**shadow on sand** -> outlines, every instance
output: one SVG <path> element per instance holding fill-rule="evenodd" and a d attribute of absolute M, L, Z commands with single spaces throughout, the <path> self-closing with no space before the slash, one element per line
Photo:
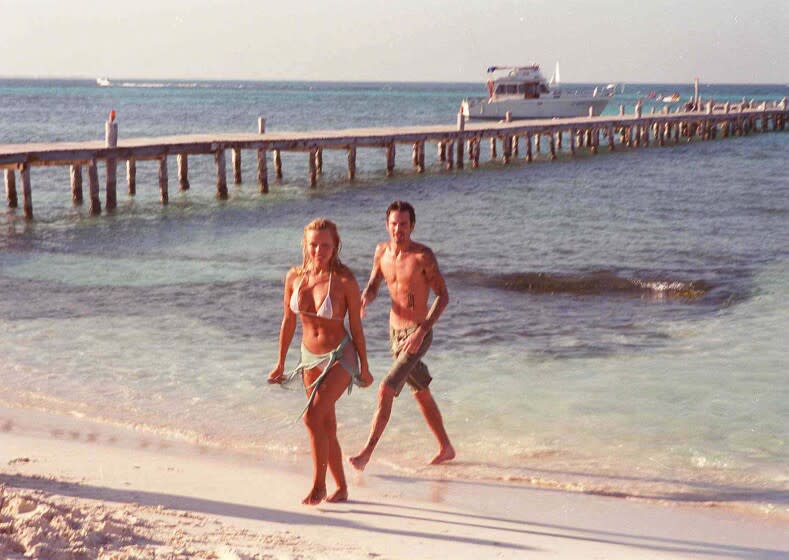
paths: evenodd
<path fill-rule="evenodd" d="M 318 514 L 298 512 L 168 494 L 118 489 L 48 480 L 27 476 L 2 474 L 0 483 L 12 488 L 38 490 L 57 495 L 147 506 L 158 506 L 190 512 L 268 522 L 291 527 L 298 525 L 318 525 L 420 539 L 427 539 L 495 548 L 537 552 L 541 549 L 511 541 L 535 536 L 592 543 L 605 543 L 639 550 L 706 557 L 771 560 L 786 557 L 786 551 L 761 548 L 726 545 L 691 540 L 673 539 L 620 532 L 593 530 L 514 519 L 470 514 L 426 507 L 404 506 L 391 503 L 352 501 L 336 506 L 327 505 L 318 509 Z M 473 538 L 474 529 L 494 530 L 514 536 L 512 540 Z M 432 531 L 418 531 L 399 529 L 406 521 L 424 521 L 438 527 Z M 349 515 L 371 518 L 389 518 L 385 528 L 343 518 Z M 466 530 L 464 535 L 450 534 L 450 528 L 456 532 Z"/>

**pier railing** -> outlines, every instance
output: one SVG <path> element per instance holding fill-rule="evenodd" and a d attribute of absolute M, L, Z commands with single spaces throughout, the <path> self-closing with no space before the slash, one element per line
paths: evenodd
<path fill-rule="evenodd" d="M 404 145 L 411 149 L 411 161 L 417 173 L 425 172 L 425 147 L 427 143 L 436 143 L 438 161 L 447 169 L 464 168 L 466 156 L 471 168 L 478 168 L 483 140 L 490 143 L 490 158 L 508 164 L 523 152 L 526 163 L 544 155 L 555 161 L 567 135 L 570 156 L 580 149 L 598 153 L 602 136 L 609 150 L 637 148 L 654 143 L 661 146 L 697 139 L 747 135 L 753 132 L 784 131 L 787 114 L 787 98 L 779 102 L 728 104 L 698 103 L 699 110 L 643 114 L 639 103 L 634 113 L 626 115 L 620 105 L 620 115 L 520 121 L 483 122 L 465 121 L 460 114 L 455 125 L 416 126 L 393 128 L 367 128 L 296 132 L 265 132 L 265 119 L 259 118 L 258 133 L 227 133 L 120 139 L 113 111 L 105 124 L 105 141 L 99 141 L 0 145 L 0 169 L 4 170 L 7 205 L 12 209 L 18 207 L 17 174 L 21 185 L 24 214 L 30 220 L 33 216 L 31 169 L 40 166 L 69 166 L 72 202 L 83 204 L 83 168 L 87 171 L 90 214 L 100 214 L 102 210 L 98 172 L 99 162 L 105 163 L 105 211 L 112 212 L 117 205 L 117 162 L 126 161 L 126 180 L 130 197 L 136 193 L 136 162 L 157 160 L 161 204 L 167 204 L 169 196 L 168 157 L 176 157 L 179 189 L 190 189 L 188 170 L 189 156 L 213 156 L 216 172 L 216 196 L 221 199 L 228 198 L 226 151 L 231 150 L 232 182 L 241 184 L 241 150 L 255 151 L 257 160 L 256 178 L 261 194 L 269 191 L 269 159 L 273 165 L 275 180 L 283 178 L 281 152 L 304 152 L 308 154 L 309 184 L 315 188 L 323 163 L 323 150 L 343 150 L 347 153 L 348 179 L 353 181 L 356 175 L 357 148 L 380 148 L 384 150 L 386 175 L 394 174 L 396 147 Z M 548 144 L 546 154 L 543 149 L 544 141 Z"/>

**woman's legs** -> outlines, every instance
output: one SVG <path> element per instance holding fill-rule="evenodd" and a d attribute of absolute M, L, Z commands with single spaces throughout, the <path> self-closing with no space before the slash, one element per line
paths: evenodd
<path fill-rule="evenodd" d="M 347 499 L 347 487 L 342 469 L 341 452 L 336 434 L 335 403 L 347 388 L 351 375 L 337 363 L 330 370 L 320 385 L 310 406 L 305 413 L 304 419 L 310 438 L 314 468 L 313 486 L 309 494 L 304 498 L 303 503 L 309 505 L 318 505 L 326 496 L 326 477 L 327 467 L 331 469 L 334 478 L 338 485 L 338 491 L 331 496 L 336 500 Z M 322 369 L 314 368 L 304 373 L 304 382 L 308 387 L 320 374 Z"/>
<path fill-rule="evenodd" d="M 337 430 L 336 415 L 333 405 L 330 412 L 327 416 L 324 424 L 324 428 L 328 442 L 328 467 L 337 486 L 337 490 L 326 499 L 330 502 L 338 502 L 347 500 L 348 495 L 346 479 L 344 473 L 341 448 L 337 436 Z"/>

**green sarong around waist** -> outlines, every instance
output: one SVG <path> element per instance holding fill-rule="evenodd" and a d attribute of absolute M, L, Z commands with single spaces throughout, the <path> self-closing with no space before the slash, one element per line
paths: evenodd
<path fill-rule="evenodd" d="M 302 344 L 300 361 L 294 370 L 288 372 L 282 382 L 283 386 L 298 378 L 303 377 L 304 371 L 318 367 L 324 364 L 320 375 L 306 388 L 308 392 L 307 403 L 298 418 L 302 417 L 313 401 L 317 391 L 333 366 L 338 363 L 351 374 L 352 378 L 348 385 L 348 394 L 350 394 L 353 384 L 360 385 L 360 373 L 357 354 L 354 347 L 352 357 L 344 355 L 347 345 L 352 342 L 350 337 L 347 333 L 336 349 L 323 354 L 316 354 L 310 351 Z"/>

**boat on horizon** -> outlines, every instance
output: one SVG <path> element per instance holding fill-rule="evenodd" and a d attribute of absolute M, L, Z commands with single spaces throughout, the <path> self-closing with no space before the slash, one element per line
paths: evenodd
<path fill-rule="evenodd" d="M 559 69 L 558 64 L 550 81 L 545 79 L 538 64 L 526 66 L 492 66 L 487 69 L 488 78 L 487 82 L 488 92 L 487 98 L 467 98 L 461 102 L 461 112 L 466 119 L 503 120 L 508 112 L 513 120 L 564 117 L 588 116 L 591 108 L 593 116 L 601 115 L 614 93 L 611 88 L 596 88 L 592 91 L 585 92 L 573 91 L 563 91 L 559 84 Z"/>
<path fill-rule="evenodd" d="M 99 77 L 97 78 L 96 79 L 96 84 L 101 87 L 106 87 L 111 86 L 111 83 L 108 77 Z"/>

